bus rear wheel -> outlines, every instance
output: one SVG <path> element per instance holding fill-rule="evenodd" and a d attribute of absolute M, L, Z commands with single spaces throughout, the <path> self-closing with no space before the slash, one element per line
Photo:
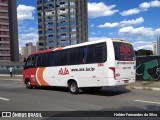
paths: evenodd
<path fill-rule="evenodd" d="M 69 84 L 69 90 L 71 94 L 77 94 L 79 91 L 79 89 L 76 82 L 75 81 L 71 81 Z"/>
<path fill-rule="evenodd" d="M 33 87 L 31 84 L 30 80 L 27 80 L 26 83 L 26 88 L 28 89 L 32 89 Z"/>

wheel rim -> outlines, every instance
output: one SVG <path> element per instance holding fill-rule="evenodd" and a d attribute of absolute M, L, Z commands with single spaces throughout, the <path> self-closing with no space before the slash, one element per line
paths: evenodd
<path fill-rule="evenodd" d="M 27 87 L 30 87 L 31 85 L 32 84 L 28 81 L 27 83 Z"/>
<path fill-rule="evenodd" d="M 77 87 L 76 84 L 71 84 L 71 87 L 70 88 L 72 92 L 75 92 Z"/>

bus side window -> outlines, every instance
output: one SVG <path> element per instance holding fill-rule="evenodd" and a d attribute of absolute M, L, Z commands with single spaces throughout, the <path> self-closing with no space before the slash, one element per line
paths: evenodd
<path fill-rule="evenodd" d="M 83 64 L 86 64 L 87 60 L 87 47 L 85 45 L 83 53 Z"/>
<path fill-rule="evenodd" d="M 54 66 L 54 52 L 50 52 L 49 54 L 48 52 L 48 67 L 53 66 Z"/>
<path fill-rule="evenodd" d="M 102 43 L 100 44 L 96 44 L 95 47 L 95 63 L 101 63 L 106 61 L 107 59 L 107 52 L 106 43 Z"/>
<path fill-rule="evenodd" d="M 37 67 L 42 67 L 42 54 L 38 54 L 37 57 L 38 57 L 37 62 Z"/>
<path fill-rule="evenodd" d="M 65 49 L 67 50 L 63 50 L 62 53 L 62 65 L 69 65 L 69 50 Z"/>
<path fill-rule="evenodd" d="M 25 69 L 30 68 L 34 68 L 35 66 L 35 55 L 30 55 L 32 56 L 29 56 L 25 65 Z"/>
<path fill-rule="evenodd" d="M 91 45 L 87 46 L 87 64 L 94 63 L 95 63 L 95 45 Z"/>
<path fill-rule="evenodd" d="M 48 53 L 43 53 L 42 56 L 42 67 L 48 67 Z"/>
<path fill-rule="evenodd" d="M 71 48 L 69 51 L 69 65 L 76 65 L 77 63 L 77 54 L 78 50 L 77 52 L 78 48 Z"/>
<path fill-rule="evenodd" d="M 84 57 L 84 47 L 79 47 L 77 53 L 77 64 L 83 64 L 84 60 L 85 62 Z"/>
<path fill-rule="evenodd" d="M 61 61 L 62 57 L 61 52 L 63 51 L 55 51 L 54 54 L 54 66 L 61 66 L 61 63 L 62 59 Z"/>

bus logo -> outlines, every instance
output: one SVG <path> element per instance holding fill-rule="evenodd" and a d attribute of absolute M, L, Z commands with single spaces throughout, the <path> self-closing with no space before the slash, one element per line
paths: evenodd
<path fill-rule="evenodd" d="M 62 67 L 59 71 L 59 75 L 69 75 L 69 71 L 66 67 L 63 71 Z"/>

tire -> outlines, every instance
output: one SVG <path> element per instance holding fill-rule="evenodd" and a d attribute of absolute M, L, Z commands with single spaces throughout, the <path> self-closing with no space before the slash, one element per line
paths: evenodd
<path fill-rule="evenodd" d="M 79 89 L 76 82 L 74 81 L 73 81 L 69 83 L 69 90 L 71 94 L 77 94 L 79 91 Z"/>
<path fill-rule="evenodd" d="M 26 88 L 28 89 L 32 89 L 33 87 L 31 84 L 30 80 L 27 80 L 26 83 Z"/>

